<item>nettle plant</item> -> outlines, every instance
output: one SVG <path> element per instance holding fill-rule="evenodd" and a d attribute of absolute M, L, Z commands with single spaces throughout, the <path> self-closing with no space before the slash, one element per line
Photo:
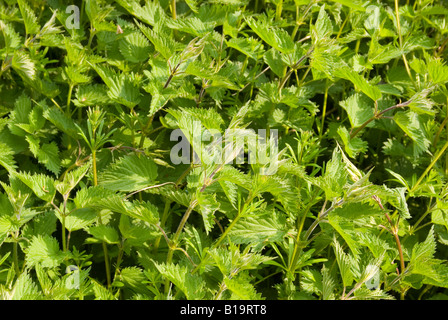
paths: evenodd
<path fill-rule="evenodd" d="M 448 10 L 442 1 L 317 1 L 288 0 L 222 1 L 140 1 L 84 0 L 71 3 L 55 0 L 0 0 L 0 296 L 5 299 L 448 299 L 448 225 L 447 176 L 448 68 L 445 64 L 448 35 Z M 256 151 L 262 156 L 249 161 Z"/>

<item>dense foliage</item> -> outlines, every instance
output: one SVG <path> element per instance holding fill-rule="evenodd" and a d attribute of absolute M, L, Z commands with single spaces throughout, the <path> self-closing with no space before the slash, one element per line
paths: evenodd
<path fill-rule="evenodd" d="M 443 0 L 398 1 L 346 0 L 184 0 L 175 1 L 79 0 L 69 3 L 59 0 L 0 0 L 0 297 L 6 299 L 448 299 L 448 190 L 446 185 L 448 170 L 448 95 L 447 84 L 448 8 Z M 197 142 L 197 134 L 222 133 L 225 141 L 256 137 L 259 129 L 267 129 L 268 139 L 278 132 L 278 152 L 273 144 L 264 162 L 234 161 L 242 149 L 248 157 L 254 146 L 247 143 L 227 155 L 225 164 L 212 154 L 213 147 L 224 141 L 215 136 Z M 172 154 L 180 140 L 171 138 L 177 128 L 190 143 L 196 162 L 174 163 Z"/>

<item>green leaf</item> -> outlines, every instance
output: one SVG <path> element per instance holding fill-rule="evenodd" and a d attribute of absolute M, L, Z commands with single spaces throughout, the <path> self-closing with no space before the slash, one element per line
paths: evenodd
<path fill-rule="evenodd" d="M 334 290 L 336 287 L 336 283 L 330 272 L 331 271 L 324 266 L 326 265 L 324 265 L 321 272 L 322 274 L 322 299 L 325 300 L 334 300 Z"/>
<path fill-rule="evenodd" d="M 37 18 L 35 14 L 32 10 L 26 0 L 17 0 L 23 20 L 24 22 L 27 35 L 34 35 L 38 33 L 40 29 Z"/>
<path fill-rule="evenodd" d="M 81 180 L 87 173 L 90 168 L 90 163 L 87 163 L 73 170 L 66 172 L 63 178 L 62 182 L 57 182 L 56 181 L 55 186 L 58 192 L 59 192 L 63 195 L 66 195 L 70 193 L 78 184 Z"/>
<path fill-rule="evenodd" d="M 272 47 L 281 52 L 286 54 L 294 52 L 294 43 L 291 38 L 289 34 L 285 30 L 280 28 L 274 27 L 269 23 L 268 18 L 264 15 L 260 15 L 256 21 L 253 17 L 248 17 L 245 19 L 250 28 L 264 41 Z"/>
<path fill-rule="evenodd" d="M 159 217 L 158 208 L 154 205 L 149 202 L 145 202 L 135 201 L 128 205 L 128 209 L 125 214 L 137 219 L 142 220 L 148 223 L 153 224 L 157 224 L 159 221 Z"/>
<path fill-rule="evenodd" d="M 34 174 L 34 175 L 27 173 L 20 172 L 16 172 L 12 175 L 18 178 L 32 190 L 37 197 L 47 202 L 51 202 L 56 194 L 56 190 L 54 185 L 55 181 L 51 178 L 43 174 Z"/>
<path fill-rule="evenodd" d="M 132 32 L 124 37 L 119 43 L 120 51 L 125 58 L 126 59 L 131 62 L 136 63 L 142 62 L 146 61 L 149 57 L 150 51 L 150 47 L 149 42 L 142 33 L 138 32 Z"/>
<path fill-rule="evenodd" d="M 55 142 L 48 143 L 50 144 L 45 143 L 41 145 L 38 139 L 30 135 L 27 135 L 26 138 L 30 146 L 30 150 L 37 159 L 38 159 L 39 163 L 43 164 L 47 169 L 57 175 L 59 174 L 61 165 L 61 161 L 59 157 L 59 148 Z"/>
<path fill-rule="evenodd" d="M 370 205 L 362 203 L 349 203 L 341 207 L 334 209 L 328 216 L 328 220 L 331 225 L 343 238 L 354 255 L 359 254 L 360 250 L 358 235 L 364 232 L 366 232 L 367 228 L 358 226 L 366 225 L 374 216 L 382 216 L 383 214 L 379 208 L 370 206 Z"/>
<path fill-rule="evenodd" d="M 154 263 L 156 268 L 162 275 L 164 277 L 173 283 L 179 290 L 183 292 L 187 300 L 200 300 L 204 298 L 206 293 L 206 285 L 200 276 L 196 274 L 192 274 L 189 269 L 185 266 L 181 266 L 177 264 Z"/>
<path fill-rule="evenodd" d="M 320 40 L 321 39 L 328 37 L 332 33 L 333 29 L 331 21 L 328 15 L 325 10 L 325 5 L 322 5 L 319 12 L 315 25 L 316 38 Z"/>
<path fill-rule="evenodd" d="M 380 89 L 376 86 L 371 84 L 362 76 L 357 73 L 349 67 L 343 67 L 337 69 L 334 74 L 335 76 L 351 81 L 355 86 L 359 90 L 360 90 L 370 98 L 375 101 L 379 100 L 382 96 Z"/>
<path fill-rule="evenodd" d="M 266 51 L 263 57 L 265 62 L 275 74 L 279 77 L 283 77 L 285 73 L 286 69 L 286 65 L 282 60 L 280 52 L 274 49 L 269 49 L 271 50 Z"/>
<path fill-rule="evenodd" d="M 118 74 L 110 68 L 100 65 L 96 64 L 92 64 L 92 66 L 107 86 L 109 88 L 108 95 L 112 100 L 116 102 L 126 106 L 130 108 L 134 108 L 141 101 L 139 88 L 137 85 L 138 81 L 134 73 L 126 74 L 124 73 Z"/>
<path fill-rule="evenodd" d="M 174 39 L 170 34 L 160 34 L 153 30 L 147 27 L 140 23 L 136 22 L 137 26 L 139 27 L 142 32 L 149 40 L 154 46 L 156 51 L 162 55 L 165 59 L 169 59 L 177 50 L 181 49 L 181 45 L 177 42 Z"/>
<path fill-rule="evenodd" d="M 65 226 L 67 230 L 71 232 L 79 230 L 84 229 L 89 226 L 95 222 L 98 215 L 96 211 L 90 208 L 73 208 L 70 214 L 65 217 Z M 55 213 L 61 222 L 62 218 L 56 210 Z"/>
<path fill-rule="evenodd" d="M 34 266 L 39 263 L 42 267 L 53 268 L 59 266 L 62 262 L 64 258 L 64 254 L 59 248 L 59 242 L 54 238 L 48 235 L 40 235 L 32 237 L 30 244 L 27 249 L 26 261 L 29 266 Z"/>
<path fill-rule="evenodd" d="M 120 239 L 118 232 L 113 227 L 104 225 L 97 225 L 99 226 L 95 226 L 87 228 L 86 231 L 94 237 L 99 240 L 104 241 L 109 244 L 118 244 Z"/>
<path fill-rule="evenodd" d="M 352 158 L 355 158 L 358 154 L 366 151 L 368 146 L 367 142 L 362 140 L 358 137 L 350 138 L 350 134 L 346 128 L 342 126 L 340 126 L 337 131 L 337 132 L 342 140 L 344 147 L 345 152 Z"/>
<path fill-rule="evenodd" d="M 352 128 L 355 128 L 360 126 L 370 119 L 374 116 L 374 107 L 372 101 L 365 95 L 361 93 L 355 93 L 339 103 L 345 111 L 346 111 L 350 121 Z M 371 126 L 370 124 L 367 126 Z"/>
<path fill-rule="evenodd" d="M 317 178 L 314 183 L 324 190 L 327 199 L 332 199 L 339 196 L 343 193 L 343 189 L 348 179 L 348 174 L 342 162 L 342 157 L 340 151 L 335 147 L 331 160 L 327 163 L 325 173 L 323 176 Z"/>
<path fill-rule="evenodd" d="M 133 78 L 135 78 L 133 74 L 128 75 L 120 74 L 119 76 L 114 78 L 111 85 L 109 87 L 108 96 L 116 102 L 126 106 L 131 109 L 141 102 L 139 89 L 135 82 Z"/>
<path fill-rule="evenodd" d="M 78 190 L 73 200 L 74 203 L 77 208 L 82 208 L 89 207 L 95 204 L 100 200 L 109 198 L 110 197 L 115 196 L 115 192 L 111 190 L 103 188 L 102 186 L 94 186 L 92 187 L 85 187 Z"/>
<path fill-rule="evenodd" d="M 0 166 L 3 166 L 8 172 L 12 172 L 16 170 L 17 166 L 15 161 L 14 158 L 14 153 L 12 149 L 10 147 L 5 144 L 0 142 Z"/>
<path fill-rule="evenodd" d="M 192 35 L 198 37 L 202 37 L 211 32 L 212 32 L 215 26 L 215 22 L 213 21 L 205 22 L 200 19 L 196 17 L 185 17 L 187 18 L 173 20 L 173 19 L 167 20 L 166 24 L 169 28 L 184 32 Z"/>
<path fill-rule="evenodd" d="M 344 252 L 341 246 L 335 238 L 333 241 L 334 252 L 335 252 L 337 262 L 339 267 L 339 271 L 341 276 L 344 287 L 348 287 L 351 286 L 354 280 L 354 276 L 352 270 L 351 270 L 356 263 L 354 258 Z"/>
<path fill-rule="evenodd" d="M 422 153 L 427 151 L 430 145 L 430 142 L 427 137 L 425 133 L 425 129 L 423 123 L 423 117 L 414 112 L 410 111 L 399 111 L 394 114 L 394 120 L 403 131 L 413 140 L 414 144 L 414 156 L 417 157 Z"/>
<path fill-rule="evenodd" d="M 27 53 L 22 51 L 16 51 L 12 59 L 11 65 L 13 69 L 17 72 L 23 77 L 30 80 L 34 80 L 36 77 L 36 68 L 35 64 L 31 59 Z"/>
<path fill-rule="evenodd" d="M 77 86 L 76 95 L 75 93 L 76 99 L 73 99 L 73 103 L 78 107 L 85 107 L 93 105 L 103 105 L 110 104 L 111 100 L 107 94 L 107 87 L 102 84 L 94 84 L 92 85 L 85 85 Z"/>
<path fill-rule="evenodd" d="M 55 107 L 50 107 L 43 105 L 44 112 L 43 113 L 44 118 L 51 122 L 54 126 L 72 138 L 77 139 L 79 138 L 78 134 L 78 130 L 76 126 L 74 121 L 65 114 Z"/>
<path fill-rule="evenodd" d="M 153 239 L 161 233 L 157 233 L 144 224 L 139 222 L 139 221 L 134 219 L 130 219 L 127 215 L 120 215 L 120 221 L 119 226 L 120 232 L 123 238 L 126 239 L 126 243 L 132 246 L 142 246 L 147 241 Z"/>
<path fill-rule="evenodd" d="M 152 185 L 157 177 L 157 167 L 153 160 L 145 156 L 133 155 L 129 155 L 121 158 L 114 163 L 106 170 L 100 173 L 99 178 L 99 184 L 105 188 L 110 190 L 126 192 L 131 191 L 135 191 Z"/>
<path fill-rule="evenodd" d="M 262 43 L 258 40 L 253 38 L 254 37 L 251 37 L 247 38 L 231 38 L 230 40 L 226 41 L 227 46 L 235 49 L 241 52 L 252 59 L 256 61 L 262 56 L 263 51 L 263 47 Z"/>
<path fill-rule="evenodd" d="M 126 287 L 130 288 L 133 292 L 144 294 L 149 294 L 151 291 L 146 287 L 145 282 L 147 279 L 144 274 L 142 269 L 135 267 L 127 267 L 120 270 L 119 280 L 124 283 Z"/>
<path fill-rule="evenodd" d="M 39 290 L 37 286 L 28 272 L 24 272 L 19 275 L 12 288 L 7 292 L 1 292 L 2 299 L 7 300 L 5 299 L 12 300 L 37 300 L 42 298 L 42 294 Z"/>
<path fill-rule="evenodd" d="M 207 234 L 211 231 L 214 221 L 214 213 L 220 208 L 220 203 L 216 199 L 216 194 L 211 195 L 203 193 L 199 191 L 196 198 L 197 202 L 199 206 L 198 208 L 203 218 L 205 230 Z"/>
<path fill-rule="evenodd" d="M 234 244 L 253 244 L 259 246 L 263 246 L 273 242 L 281 242 L 286 235 L 288 230 L 286 224 L 286 220 L 284 216 L 274 211 L 271 213 L 254 217 L 249 216 L 239 220 L 232 229 L 229 236 Z"/>
<path fill-rule="evenodd" d="M 238 276 L 238 277 L 229 278 L 227 277 L 224 278 L 224 282 L 227 288 L 232 294 L 230 298 L 232 300 L 262 300 L 261 294 L 257 292 L 254 286 L 248 281 L 247 277 Z"/>
<path fill-rule="evenodd" d="M 331 0 L 334 2 L 339 3 L 352 9 L 359 11 L 363 12 L 367 9 L 363 6 L 363 2 L 359 0 Z"/>
<path fill-rule="evenodd" d="M 5 47 L 7 51 L 8 52 L 12 52 L 12 50 L 17 49 L 23 42 L 23 40 L 19 33 L 16 32 L 11 24 L 4 21 L 0 20 L 0 30 L 2 30 L 4 39 Z"/>

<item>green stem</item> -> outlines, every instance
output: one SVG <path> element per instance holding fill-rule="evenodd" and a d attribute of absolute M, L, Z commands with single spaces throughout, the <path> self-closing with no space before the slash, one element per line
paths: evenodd
<path fill-rule="evenodd" d="M 410 191 L 412 194 L 423 180 L 426 175 L 432 168 L 442 155 L 448 147 L 448 141 L 447 141 L 440 151 L 437 154 L 434 158 L 433 160 L 420 177 Z"/>
<path fill-rule="evenodd" d="M 64 213 L 61 218 L 62 228 L 62 242 L 63 252 L 65 252 L 67 251 L 66 236 L 66 225 L 65 223 L 66 217 Z"/>
<path fill-rule="evenodd" d="M 95 37 L 96 32 L 94 28 L 93 29 L 93 25 L 91 25 L 90 29 L 90 33 L 88 42 L 87 47 L 90 51 L 91 47 L 91 45 L 94 35 Z"/>
<path fill-rule="evenodd" d="M 165 204 L 164 211 L 161 218 L 160 223 L 160 228 L 163 228 L 168 217 L 170 208 L 171 202 L 170 200 L 165 200 Z M 158 250 L 162 236 L 161 234 L 156 240 L 154 244 L 153 253 L 154 254 L 156 254 Z"/>
<path fill-rule="evenodd" d="M 177 18 L 176 5 L 176 0 L 171 0 L 171 4 L 172 18 L 175 20 Z"/>
<path fill-rule="evenodd" d="M 405 268 L 404 257 L 402 249 L 402 247 L 398 233 L 398 225 L 399 224 L 395 225 L 387 212 L 384 208 L 379 197 L 373 195 L 373 199 L 377 202 L 381 209 L 381 210 L 385 211 L 385 216 L 390 226 L 390 230 L 394 237 L 397 245 L 397 248 L 399 252 L 400 262 L 400 266 L 401 274 L 404 274 Z M 401 295 L 401 300 L 405 299 L 404 298 L 404 291 L 402 288 Z"/>
<path fill-rule="evenodd" d="M 399 7 L 398 0 L 394 0 L 395 2 L 395 11 L 397 23 L 397 28 L 399 39 L 399 43 L 401 49 L 402 47 L 402 41 L 401 28 L 399 14 Z"/>
<path fill-rule="evenodd" d="M 198 203 L 197 200 L 192 200 L 187 210 L 183 216 L 176 231 L 170 244 L 166 262 L 167 265 L 172 263 L 173 254 L 176 248 L 177 244 L 178 241 L 184 227 L 191 213 Z M 169 290 L 169 283 L 170 283 L 169 279 L 165 279 L 165 294 L 167 294 Z"/>
<path fill-rule="evenodd" d="M 446 116 L 444 120 L 440 126 L 440 127 L 437 132 L 434 139 L 433 144 L 435 146 L 436 146 L 439 139 L 439 137 L 443 129 L 448 121 L 448 96 L 447 98 L 447 105 Z"/>
<path fill-rule="evenodd" d="M 397 28 L 399 39 L 399 44 L 401 50 L 403 47 L 403 41 L 402 37 L 400 20 L 399 13 L 399 5 L 398 0 L 395 0 L 395 12 L 397 23 Z M 411 73 L 407 59 L 405 54 L 403 52 L 402 57 L 403 61 L 405 66 L 405 68 L 409 76 L 409 77 L 414 84 L 415 86 L 415 83 Z"/>
<path fill-rule="evenodd" d="M 67 115 L 70 115 L 71 117 L 70 106 L 72 93 L 74 86 L 73 84 L 70 84 L 67 98 L 67 102 L 66 111 Z"/>
<path fill-rule="evenodd" d="M 321 139 L 323 134 L 324 128 L 324 123 L 326 114 L 328 95 L 328 91 L 329 87 L 328 84 L 328 80 L 326 80 L 325 85 L 324 101 L 323 105 L 322 118 L 321 125 L 321 129 L 319 135 Z"/>
<path fill-rule="evenodd" d="M 96 150 L 92 150 L 92 161 L 93 179 L 93 185 L 96 186 L 98 185 L 97 176 L 97 171 L 96 154 Z"/>
<path fill-rule="evenodd" d="M 111 277 L 110 264 L 108 252 L 107 245 L 105 241 L 103 241 L 102 244 L 104 254 L 105 264 L 106 274 L 107 286 L 110 290 L 111 281 Z M 94 186 L 98 186 L 97 173 L 96 152 L 96 150 L 92 150 L 92 158 L 93 178 L 93 182 Z M 102 215 L 98 214 L 100 224 L 104 224 L 102 222 L 101 216 Z"/>
<path fill-rule="evenodd" d="M 410 234 L 411 234 L 417 231 L 417 226 L 421 223 L 428 214 L 431 213 L 436 206 L 437 204 L 437 202 L 434 202 L 426 211 L 423 215 L 421 215 L 415 224 L 411 227 Z M 431 203 L 431 200 L 430 201 Z"/>
<path fill-rule="evenodd" d="M 281 18 L 283 4 L 283 0 L 279 0 L 276 8 L 276 20 L 280 20 Z"/>
<path fill-rule="evenodd" d="M 288 272 L 291 274 L 295 274 L 293 269 L 297 263 L 298 257 L 300 256 L 301 250 L 302 248 L 299 246 L 300 242 L 300 237 L 302 233 L 305 221 L 308 213 L 312 205 L 313 201 L 317 195 L 317 193 L 314 193 L 312 198 L 305 209 L 304 213 L 300 220 L 298 220 L 298 224 L 297 228 L 298 230 L 294 245 L 294 248 L 290 264 L 288 268 Z"/>
<path fill-rule="evenodd" d="M 105 241 L 103 241 L 102 244 L 104 255 L 105 264 L 106 274 L 107 287 L 110 289 L 111 283 L 111 279 L 110 264 L 108 252 L 107 245 Z"/>
<path fill-rule="evenodd" d="M 119 269 L 119 267 L 121 263 L 124 251 L 123 248 L 125 239 L 123 239 L 120 246 L 119 247 L 119 251 L 116 264 L 115 274 L 114 279 L 117 274 Z"/>
<path fill-rule="evenodd" d="M 16 238 L 15 241 L 13 243 L 13 253 L 14 269 L 16 273 L 17 277 L 18 276 L 20 272 L 18 260 L 18 243 Z"/>

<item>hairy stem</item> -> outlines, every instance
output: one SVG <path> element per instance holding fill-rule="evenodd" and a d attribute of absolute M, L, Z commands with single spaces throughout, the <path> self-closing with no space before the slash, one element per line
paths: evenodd
<path fill-rule="evenodd" d="M 280 20 L 281 18 L 282 11 L 283 5 L 283 0 L 279 0 L 277 4 L 276 11 L 276 20 Z"/>
<path fill-rule="evenodd" d="M 163 228 L 168 217 L 169 211 L 171 205 L 171 201 L 169 200 L 165 200 L 165 204 L 164 209 L 160 222 L 160 228 L 163 232 Z M 156 254 L 158 250 L 162 236 L 159 236 L 154 243 L 153 254 Z"/>
<path fill-rule="evenodd" d="M 66 234 L 66 228 L 65 221 L 66 219 L 65 215 L 62 215 L 61 219 L 62 229 L 62 248 L 65 253 L 67 251 Z"/>
<path fill-rule="evenodd" d="M 92 150 L 92 161 L 93 179 L 93 185 L 96 186 L 98 185 L 97 174 L 97 167 L 96 154 L 96 150 Z"/>
<path fill-rule="evenodd" d="M 102 244 L 104 255 L 106 274 L 107 287 L 110 288 L 111 282 L 111 277 L 110 264 L 107 245 L 105 241 L 103 241 Z M 92 150 L 92 156 L 93 182 L 94 186 L 98 186 L 97 172 L 96 149 Z M 102 222 L 101 216 L 102 215 L 98 214 L 99 222 L 100 224 L 104 224 Z"/>
<path fill-rule="evenodd" d="M 298 229 L 297 234 L 294 245 L 294 248 L 290 264 L 288 268 L 288 272 L 293 275 L 294 273 L 294 269 L 297 263 L 297 262 L 302 250 L 302 248 L 300 245 L 300 237 L 302 233 L 305 221 L 308 213 L 312 205 L 313 201 L 317 195 L 318 194 L 314 192 L 313 197 L 305 209 L 301 219 L 298 219 L 297 228 Z"/>
<path fill-rule="evenodd" d="M 443 147 L 439 151 L 434 158 L 430 164 L 425 170 L 410 191 L 410 193 L 413 193 L 417 188 L 423 180 L 424 178 L 443 154 L 446 150 L 448 147 L 448 140 Z"/>
<path fill-rule="evenodd" d="M 385 211 L 385 216 L 390 226 L 390 231 L 393 235 L 395 239 L 399 253 L 400 259 L 400 264 L 401 274 L 403 274 L 405 270 L 405 266 L 403 253 L 401 244 L 398 233 L 398 225 L 394 224 L 388 213 L 386 211 L 382 204 L 380 199 L 376 196 L 373 196 L 373 199 L 377 202 L 381 209 L 381 210 Z"/>
<path fill-rule="evenodd" d="M 326 80 L 325 83 L 325 88 L 324 99 L 322 115 L 321 124 L 321 128 L 319 136 L 322 137 L 324 129 L 324 123 L 326 114 L 328 95 L 328 91 L 329 87 L 328 84 L 328 80 Z"/>
<path fill-rule="evenodd" d="M 20 272 L 18 258 L 18 240 L 16 239 L 13 243 L 13 253 L 14 269 L 16 273 L 16 275 L 19 275 Z"/>
<path fill-rule="evenodd" d="M 401 50 L 403 47 L 403 42 L 401 28 L 399 13 L 399 5 L 398 0 L 395 0 L 395 12 L 397 23 L 397 29 L 399 40 L 399 46 Z M 409 76 L 409 77 L 414 84 L 415 85 L 414 79 L 413 79 L 405 53 L 403 53 L 402 55 L 403 63 L 404 61 L 405 68 Z"/>
<path fill-rule="evenodd" d="M 67 98 L 66 111 L 67 115 L 70 115 L 71 116 L 70 108 L 71 100 L 72 93 L 74 86 L 73 84 L 70 84 Z"/>
<path fill-rule="evenodd" d="M 192 200 L 187 210 L 183 216 L 180 222 L 175 234 L 174 235 L 170 245 L 169 246 L 169 251 L 168 251 L 166 263 L 169 264 L 172 262 L 173 254 L 176 249 L 177 243 L 184 227 L 191 213 L 198 203 L 197 200 Z M 169 286 L 170 282 L 167 278 L 165 281 L 165 294 L 167 294 L 169 290 Z"/>
<path fill-rule="evenodd" d="M 177 18 L 176 5 L 176 0 L 171 0 L 171 5 L 170 3 L 172 14 L 172 18 L 175 19 Z"/>

